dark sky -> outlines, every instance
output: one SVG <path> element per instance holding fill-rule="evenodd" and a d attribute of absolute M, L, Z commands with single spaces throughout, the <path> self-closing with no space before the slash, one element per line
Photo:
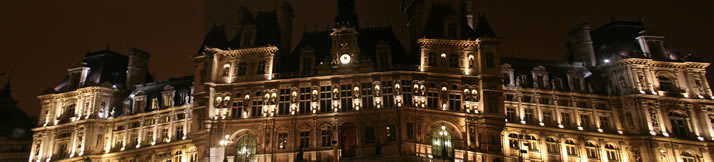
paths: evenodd
<path fill-rule="evenodd" d="M 123 53 L 129 48 L 139 48 L 151 53 L 150 70 L 159 80 L 191 74 L 190 55 L 196 53 L 209 24 L 230 22 L 235 18 L 237 8 L 242 5 L 248 7 L 251 12 L 273 10 L 279 0 L 209 0 L 213 5 L 208 5 L 202 0 L 100 0 L 42 1 L 5 0 L 0 2 L 0 71 L 12 71 L 13 96 L 20 101 L 19 106 L 32 116 L 38 116 L 39 102 L 36 98 L 44 89 L 54 87 L 67 75 L 66 69 L 79 62 L 88 50 L 95 51 L 107 48 Z M 645 23 L 650 29 L 666 37 L 667 42 L 682 52 L 691 52 L 708 62 L 714 61 L 714 50 L 711 46 L 714 38 L 714 1 L 707 0 L 689 1 L 659 0 L 611 0 L 589 1 L 556 0 L 536 1 L 496 1 L 474 0 L 474 10 L 485 14 L 497 35 L 502 37 L 502 55 L 544 59 L 564 59 L 567 50 L 565 46 L 567 30 L 579 23 L 587 22 L 596 27 L 608 22 L 613 15 L 619 20 L 635 20 L 644 16 Z M 291 2 L 295 12 L 293 47 L 303 31 L 323 30 L 332 22 L 336 12 L 336 0 L 295 0 Z M 399 10 L 399 0 L 358 0 L 356 6 L 362 27 L 391 25 L 398 37 L 406 38 L 406 29 Z M 0 77 L 0 83 L 4 83 L 7 77 Z"/>

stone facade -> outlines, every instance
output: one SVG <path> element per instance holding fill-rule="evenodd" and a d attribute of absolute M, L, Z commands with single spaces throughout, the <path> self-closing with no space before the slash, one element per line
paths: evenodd
<path fill-rule="evenodd" d="M 330 31 L 305 33 L 293 52 L 276 46 L 285 35 L 269 35 L 278 40 L 263 40 L 266 26 L 279 27 L 279 23 L 265 23 L 266 12 L 241 23 L 242 30 L 233 40 L 227 41 L 222 27 L 214 27 L 207 35 L 202 48 L 193 58 L 194 76 L 147 83 L 145 63 L 149 56 L 137 49 L 126 56 L 107 51 L 88 54 L 82 65 L 70 69 L 68 79 L 47 94 L 39 96 L 43 106 L 30 157 L 31 161 L 250 161 L 465 161 L 485 162 L 520 161 L 630 161 L 634 162 L 659 161 L 712 162 L 714 134 L 714 98 L 705 76 L 709 63 L 698 62 L 693 56 L 679 54 L 664 45 L 664 38 L 647 32 L 641 22 L 614 21 L 591 31 L 588 25 L 579 25 L 568 33 L 569 61 L 532 60 L 501 56 L 500 41 L 483 16 L 472 16 L 471 11 L 454 8 L 451 2 L 435 1 L 431 3 L 417 2 L 403 5 L 406 17 L 414 17 L 409 35 L 418 35 L 408 46 L 419 48 L 408 53 L 400 44 L 389 28 L 359 28 L 353 0 L 340 0 L 335 25 Z M 127 74 L 101 79 L 94 78 L 98 57 L 123 61 L 115 71 L 131 70 Z"/>

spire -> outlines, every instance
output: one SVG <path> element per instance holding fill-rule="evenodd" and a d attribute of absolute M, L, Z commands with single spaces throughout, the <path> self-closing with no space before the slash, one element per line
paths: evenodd
<path fill-rule="evenodd" d="M 355 9 L 355 0 L 339 0 L 338 3 L 338 14 L 335 19 L 335 27 L 353 27 L 357 29 L 359 29 L 359 25 L 358 20 Z"/>
<path fill-rule="evenodd" d="M 478 21 L 474 30 L 474 33 L 476 38 L 483 37 L 496 37 L 496 34 L 495 34 L 487 21 L 486 17 L 482 14 L 479 14 L 478 17 Z"/>

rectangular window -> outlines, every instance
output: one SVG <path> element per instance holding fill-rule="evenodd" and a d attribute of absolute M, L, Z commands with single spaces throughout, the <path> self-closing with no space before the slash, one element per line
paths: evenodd
<path fill-rule="evenodd" d="M 155 119 L 151 118 L 153 119 L 145 119 L 143 125 L 146 126 L 154 125 L 155 123 Z"/>
<path fill-rule="evenodd" d="M 238 68 L 237 73 L 238 76 L 242 76 L 246 75 L 247 67 L 246 63 L 244 62 L 242 62 L 238 64 Z"/>
<path fill-rule="evenodd" d="M 181 120 L 185 119 L 185 114 L 183 113 L 179 113 L 177 114 L 176 115 L 176 120 Z"/>
<path fill-rule="evenodd" d="M 413 106 L 413 101 L 412 88 L 410 82 L 405 80 L 406 81 L 402 81 L 402 90 L 403 100 L 403 104 L 411 106 L 412 104 Z"/>
<path fill-rule="evenodd" d="M 311 89 L 308 87 L 304 87 L 306 88 L 300 88 L 299 93 L 299 113 L 302 114 L 309 114 L 311 109 Z"/>
<path fill-rule="evenodd" d="M 461 95 L 457 94 L 449 94 L 449 109 L 452 111 L 460 111 L 461 107 Z"/>
<path fill-rule="evenodd" d="M 365 127 L 364 132 L 365 133 L 364 136 L 365 138 L 364 143 L 366 144 L 370 144 L 375 142 L 374 127 Z"/>
<path fill-rule="evenodd" d="M 551 102 L 550 98 L 540 98 L 540 104 L 546 104 L 550 105 L 551 103 Z"/>
<path fill-rule="evenodd" d="M 233 103 L 232 108 L 231 115 L 232 119 L 238 119 L 242 117 L 243 115 L 244 110 L 243 107 L 243 101 L 237 101 Z"/>
<path fill-rule="evenodd" d="M 610 120 L 609 117 L 601 116 L 600 119 L 600 128 L 603 129 L 607 130 L 611 128 L 610 124 Z"/>
<path fill-rule="evenodd" d="M 438 109 L 438 93 L 434 92 L 428 92 L 427 95 L 427 107 L 431 109 Z"/>
<path fill-rule="evenodd" d="M 172 103 L 173 95 L 165 95 L 164 98 L 164 106 L 167 107 L 171 107 L 173 102 Z"/>
<path fill-rule="evenodd" d="M 513 107 L 508 107 L 507 110 L 506 119 L 511 122 L 517 121 L 516 118 L 517 118 L 516 115 L 515 108 Z"/>
<path fill-rule="evenodd" d="M 456 54 L 449 54 L 449 67 L 456 68 L 460 67 L 459 66 L 459 56 Z"/>
<path fill-rule="evenodd" d="M 561 99 L 559 100 L 558 101 L 558 105 L 561 106 L 570 106 L 570 100 L 565 99 Z"/>
<path fill-rule="evenodd" d="M 547 125 L 551 125 L 553 120 L 552 113 L 552 111 L 543 111 L 543 123 L 545 123 Z"/>
<path fill-rule="evenodd" d="M 590 123 L 590 115 L 585 114 L 581 114 L 580 117 L 581 125 L 579 125 L 585 128 L 590 128 L 591 124 Z"/>
<path fill-rule="evenodd" d="M 332 131 L 328 129 L 326 130 L 322 130 L 321 133 L 322 144 L 320 145 L 323 147 L 329 147 L 331 146 L 332 138 Z"/>
<path fill-rule="evenodd" d="M 372 87 L 372 83 L 362 83 L 361 86 L 361 104 L 364 108 L 366 110 L 370 110 L 374 108 L 374 100 Z"/>
<path fill-rule="evenodd" d="M 561 124 L 567 127 L 568 126 L 570 126 L 571 122 L 571 115 L 570 117 L 569 113 L 564 112 L 562 113 L 561 114 Z"/>
<path fill-rule="evenodd" d="M 153 142 L 154 134 L 153 136 L 153 131 L 147 131 L 145 134 L 144 140 L 144 144 L 147 145 L 151 144 Z"/>
<path fill-rule="evenodd" d="M 331 87 L 329 86 L 321 86 L 320 89 L 320 111 L 318 112 L 325 113 L 330 112 L 332 108 L 332 98 Z"/>
<path fill-rule="evenodd" d="M 428 66 L 436 66 L 437 62 L 437 58 L 438 60 L 436 53 L 429 53 L 427 57 L 428 59 L 428 63 L 427 61 Z"/>
<path fill-rule="evenodd" d="M 300 132 L 300 147 L 305 148 L 310 148 L 310 132 L 305 131 L 307 132 Z"/>
<path fill-rule="evenodd" d="M 394 95 L 393 96 L 394 90 L 392 86 L 393 85 L 392 81 L 386 81 L 382 83 L 383 87 L 383 99 L 384 107 L 387 108 L 393 108 L 395 104 Z"/>
<path fill-rule="evenodd" d="M 169 140 L 169 129 L 165 127 L 161 129 L 161 141 L 164 142 L 168 142 Z"/>
<path fill-rule="evenodd" d="M 181 140 L 183 138 L 184 134 L 183 126 L 176 126 L 175 131 L 175 136 L 177 140 Z"/>
<path fill-rule="evenodd" d="M 415 138 L 414 129 L 414 124 L 412 123 L 406 123 L 407 134 L 407 138 L 409 139 L 413 139 Z"/>
<path fill-rule="evenodd" d="M 266 62 L 261 60 L 261 61 L 258 62 L 258 66 L 257 69 L 256 74 L 265 74 L 265 72 Z"/>
<path fill-rule="evenodd" d="M 156 98 L 152 98 L 151 109 L 151 110 L 155 110 L 159 108 L 159 103 L 158 98 L 154 97 Z"/>
<path fill-rule="evenodd" d="M 578 101 L 577 103 L 576 101 L 577 107 L 584 108 L 590 108 L 590 104 L 589 106 L 588 102 L 584 101 Z"/>
<path fill-rule="evenodd" d="M 533 109 L 527 109 L 529 108 L 525 109 L 525 113 L 524 120 L 528 122 L 532 122 L 535 121 L 535 112 L 534 114 L 535 110 Z"/>
<path fill-rule="evenodd" d="M 348 84 L 344 85 L 340 85 L 340 102 L 342 111 L 352 111 L 353 107 L 352 94 L 352 86 Z"/>
<path fill-rule="evenodd" d="M 278 149 L 281 150 L 285 150 L 287 148 L 288 140 L 288 133 L 279 133 L 278 136 L 278 143 L 279 141 Z"/>
<path fill-rule="evenodd" d="M 252 113 L 251 117 L 261 117 L 263 114 L 263 102 L 261 101 L 253 101 L 251 107 Z"/>
<path fill-rule="evenodd" d="M 392 141 L 396 141 L 397 139 L 397 137 L 395 133 L 397 132 L 395 127 L 393 126 L 395 125 L 387 125 L 385 129 L 385 135 L 387 139 L 387 140 Z"/>
<path fill-rule="evenodd" d="M 170 117 L 168 116 L 162 116 L 159 121 L 159 123 L 165 123 L 170 121 Z"/>
<path fill-rule="evenodd" d="M 289 115 L 290 113 L 290 90 L 288 89 L 280 89 L 279 91 L 278 110 L 278 115 Z"/>

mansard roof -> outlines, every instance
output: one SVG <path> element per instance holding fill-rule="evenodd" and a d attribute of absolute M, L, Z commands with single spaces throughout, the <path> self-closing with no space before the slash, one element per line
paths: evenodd
<path fill-rule="evenodd" d="M 173 98 L 173 106 L 179 106 L 185 104 L 184 98 L 182 98 L 181 93 L 187 93 L 189 96 L 192 92 L 193 80 L 193 76 L 186 76 L 178 78 L 172 78 L 167 80 L 147 83 L 136 85 L 135 90 L 131 92 L 130 96 L 137 97 L 138 96 L 146 96 L 144 104 L 144 108 L 147 108 L 142 112 L 149 112 L 151 107 L 151 99 L 156 98 L 161 103 L 165 102 L 162 96 L 162 92 L 168 89 L 172 89 L 175 90 Z M 162 109 L 164 104 L 159 104 Z M 129 100 L 134 98 L 130 97 L 126 99 Z M 120 112 L 116 114 L 121 114 Z"/>
<path fill-rule="evenodd" d="M 107 49 L 100 51 L 87 53 L 81 62 L 73 67 L 89 67 L 89 72 L 85 79 L 85 83 L 83 86 L 99 85 L 106 83 L 110 85 L 115 85 L 119 87 L 124 86 L 125 82 L 128 62 L 129 57 Z M 74 90 L 69 88 L 69 75 L 62 82 L 53 89 L 56 92 L 64 92 Z"/>
<path fill-rule="evenodd" d="M 652 56 L 645 56 L 645 54 L 640 43 L 637 38 L 642 36 L 647 37 L 653 37 L 664 38 L 646 27 L 642 20 L 634 21 L 625 21 L 612 19 L 614 20 L 595 29 L 590 33 L 593 43 L 593 48 L 598 61 L 609 59 L 613 60 L 621 58 L 648 58 L 659 61 L 673 61 L 677 62 L 690 61 L 697 61 L 697 59 L 689 54 L 685 54 L 672 47 L 665 41 L 663 45 L 664 50 L 662 54 L 653 53 Z"/>
<path fill-rule="evenodd" d="M 476 37 L 475 33 L 468 24 L 466 18 L 463 14 L 457 12 L 454 8 L 447 4 L 433 4 L 429 13 L 423 32 L 420 37 L 437 38 L 445 38 L 447 37 L 444 32 L 445 31 L 444 27 L 445 27 L 444 23 L 449 16 L 456 16 L 458 19 L 460 27 L 460 34 L 455 38 L 450 39 L 475 39 Z"/>
<path fill-rule="evenodd" d="M 218 26 L 214 24 L 204 38 L 204 41 L 199 49 L 197 55 L 201 55 L 207 47 L 210 48 L 216 48 L 225 50 L 231 48 L 231 49 L 261 47 L 270 45 L 279 46 L 281 41 L 281 34 L 280 25 L 278 22 L 278 18 L 275 10 L 271 11 L 258 11 L 255 17 L 246 9 L 241 8 L 237 24 L 241 26 L 240 31 L 234 31 L 237 33 L 229 40 L 227 37 L 225 25 Z M 255 33 L 251 36 L 254 42 L 251 46 L 246 46 L 242 43 L 244 34 L 246 27 L 251 27 L 255 26 Z M 290 49 L 281 49 L 277 52 L 288 52 Z"/>
<path fill-rule="evenodd" d="M 552 90 L 560 91 L 583 92 L 583 91 L 572 89 L 569 81 L 568 80 L 568 74 L 571 73 L 579 74 L 584 76 L 585 86 L 587 86 L 585 92 L 592 93 L 604 93 L 604 85 L 598 81 L 600 75 L 594 75 L 595 71 L 591 71 L 583 66 L 571 64 L 570 62 L 557 60 L 538 60 L 521 58 L 511 57 L 502 57 L 501 61 L 504 65 L 508 64 L 513 71 L 514 83 L 516 83 L 515 79 L 525 79 L 526 84 L 519 84 L 519 88 L 536 88 L 534 85 L 534 79 L 533 72 L 534 68 L 544 68 L 548 75 L 550 85 L 553 79 L 560 78 L 562 86 L 561 89 L 554 89 L 551 87 Z M 523 76 L 526 78 L 519 78 Z"/>

